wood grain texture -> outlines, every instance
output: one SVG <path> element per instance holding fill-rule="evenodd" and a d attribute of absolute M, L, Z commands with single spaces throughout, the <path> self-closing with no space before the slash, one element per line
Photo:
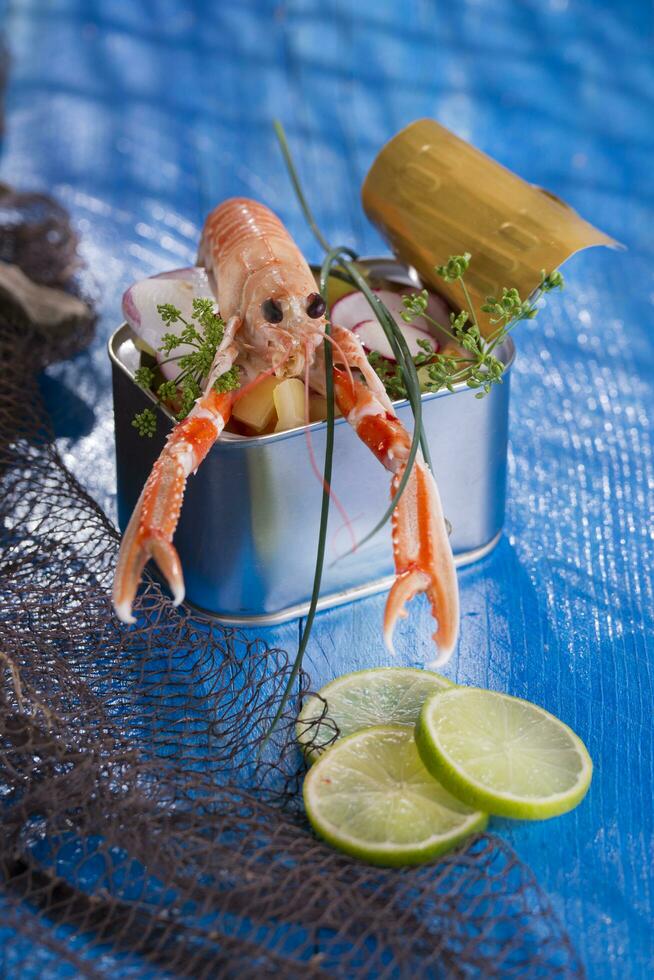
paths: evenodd
<path fill-rule="evenodd" d="M 569 200 L 581 213 L 630 247 L 628 254 L 591 251 L 571 260 L 564 297 L 551 300 L 540 321 L 521 327 L 513 387 L 509 502 L 505 536 L 493 556 L 461 574 L 463 623 L 460 649 L 446 671 L 453 679 L 523 695 L 556 712 L 586 740 L 597 767 L 589 797 L 575 813 L 540 825 L 497 823 L 549 892 L 593 978 L 649 977 L 652 973 L 653 757 L 652 708 L 652 513 L 654 478 L 651 419 L 654 390 L 652 227 L 654 220 L 652 11 L 647 2 L 494 0 L 442 5 L 429 0 L 289 0 L 280 4 L 125 0 L 34 0 L 9 6 L 3 19 L 14 58 L 1 179 L 54 191 L 71 210 L 101 292 L 102 328 L 91 352 L 49 371 L 46 388 L 68 464 L 111 512 L 114 482 L 109 368 L 103 345 L 119 318 L 120 294 L 134 278 L 193 260 L 202 217 L 218 200 L 234 193 L 259 197 L 279 212 L 311 259 L 319 257 L 287 181 L 271 130 L 273 115 L 283 118 L 323 229 L 331 240 L 371 253 L 382 245 L 361 214 L 357 190 L 376 149 L 402 125 L 425 114 L 433 116 L 523 176 Z M 390 662 L 381 644 L 382 598 L 376 598 L 319 616 L 307 660 L 317 684 L 350 668 Z M 398 663 L 417 664 L 428 658 L 429 614 L 419 601 L 398 632 Z M 276 643 L 293 644 L 298 624 L 277 631 Z"/>

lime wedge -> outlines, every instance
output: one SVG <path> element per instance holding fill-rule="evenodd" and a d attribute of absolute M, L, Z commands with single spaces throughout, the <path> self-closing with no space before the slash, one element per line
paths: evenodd
<path fill-rule="evenodd" d="M 580 802 L 588 790 L 592 773 L 592 762 L 584 744 L 570 728 L 548 712 L 527 701 L 491 691 L 457 686 L 424 703 L 416 729 L 416 743 L 422 759 L 429 771 L 455 796 L 470 805 L 495 815 L 525 819 L 543 819 L 569 811 Z"/>
<path fill-rule="evenodd" d="M 297 721 L 296 732 L 308 760 L 313 762 L 338 737 L 345 737 L 359 730 L 377 725 L 402 724 L 414 727 L 422 706 L 427 697 L 438 691 L 449 689 L 453 683 L 436 673 L 418 668 L 391 667 L 362 670 L 343 675 L 321 689 L 318 696 L 313 695 L 304 702 Z"/>
<path fill-rule="evenodd" d="M 318 760 L 305 777 L 303 793 L 306 812 L 315 831 L 335 848 L 373 864 L 395 866 L 419 864 L 432 859 L 453 847 L 468 835 L 485 827 L 487 815 L 472 810 L 452 797 L 426 770 L 420 759 L 411 729 L 405 726 L 379 726 L 360 731 L 339 741 Z"/>

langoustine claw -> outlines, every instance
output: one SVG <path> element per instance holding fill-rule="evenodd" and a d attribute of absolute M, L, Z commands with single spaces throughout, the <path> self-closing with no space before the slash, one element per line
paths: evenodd
<path fill-rule="evenodd" d="M 185 590 L 181 564 L 172 540 L 179 518 L 187 477 L 196 470 L 221 433 L 230 416 L 233 399 L 232 393 L 218 394 L 211 389 L 196 404 L 190 414 L 173 429 L 160 456 L 156 461 L 140 496 L 122 540 L 114 580 L 112 597 L 117 617 L 126 624 L 135 622 L 132 606 L 144 567 L 150 558 L 154 559 L 171 590 L 175 606 L 184 600 Z"/>
<path fill-rule="evenodd" d="M 419 451 L 406 485 L 392 516 L 392 535 L 396 576 L 387 600 L 384 618 L 384 639 L 389 650 L 393 653 L 393 631 L 398 618 L 406 616 L 405 604 L 417 594 L 425 591 L 438 626 L 434 636 L 439 652 L 435 663 L 446 663 L 456 646 L 459 620 L 459 597 L 455 566 L 437 486 Z M 406 467 L 411 440 L 394 411 L 381 382 L 370 367 L 357 337 L 349 331 L 333 326 L 334 336 L 350 365 L 363 373 L 367 383 L 363 384 L 336 368 L 334 374 L 336 399 L 343 414 L 362 440 L 392 474 L 391 497 L 395 494 Z"/>
<path fill-rule="evenodd" d="M 425 592 L 430 602 L 433 615 L 439 625 L 433 636 L 439 651 L 433 665 L 443 664 L 449 659 L 457 644 L 459 624 L 459 596 L 456 572 L 439 494 L 435 480 L 423 461 L 416 458 L 412 472 L 392 518 L 392 532 L 396 577 L 387 600 L 384 618 L 384 638 L 389 650 L 393 649 L 393 631 L 398 618 L 406 616 L 405 604 L 418 593 Z M 391 486 L 391 495 L 395 493 L 403 472 L 402 467 L 394 476 Z"/>

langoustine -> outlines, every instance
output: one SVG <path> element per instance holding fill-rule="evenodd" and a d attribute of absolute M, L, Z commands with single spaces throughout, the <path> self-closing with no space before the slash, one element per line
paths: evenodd
<path fill-rule="evenodd" d="M 197 264 L 204 266 L 226 328 L 201 395 L 188 416 L 174 427 L 148 478 L 123 537 L 114 580 L 113 600 L 116 613 L 123 622 L 134 622 L 132 606 L 145 564 L 152 557 L 169 585 L 176 605 L 185 597 L 181 565 L 172 540 L 178 522 L 186 482 L 221 435 L 241 392 L 272 373 L 281 378 L 309 376 L 315 391 L 325 393 L 321 353 L 325 336 L 325 306 L 305 259 L 277 216 L 263 204 L 245 199 L 231 199 L 218 206 L 206 219 Z M 390 650 L 396 619 L 406 615 L 405 604 L 419 592 L 426 592 L 438 627 L 434 635 L 441 663 L 451 655 L 458 637 L 459 606 L 456 574 L 437 485 L 419 452 L 401 498 L 393 514 L 393 543 L 396 577 L 386 604 L 383 634 Z M 391 475 L 391 493 L 395 492 L 406 467 L 411 440 L 394 411 L 383 384 L 369 364 L 357 335 L 332 323 L 334 393 L 340 412 Z M 240 368 L 240 390 L 217 393 L 213 382 L 235 365 Z"/>

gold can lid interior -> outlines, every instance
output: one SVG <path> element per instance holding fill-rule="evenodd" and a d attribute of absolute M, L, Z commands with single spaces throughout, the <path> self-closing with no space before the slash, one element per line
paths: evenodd
<path fill-rule="evenodd" d="M 430 118 L 411 123 L 384 146 L 372 164 L 362 187 L 363 210 L 377 227 L 398 257 L 415 268 L 424 284 L 442 294 L 456 307 L 463 305 L 459 283 L 447 284 L 433 270 L 454 254 L 471 253 L 472 258 L 465 280 L 477 311 L 489 295 L 499 295 L 504 286 L 517 288 L 524 299 L 540 284 L 542 271 L 551 272 L 577 251 L 596 244 L 620 248 L 619 243 L 580 217 L 573 209 L 555 195 L 522 179 Z M 486 319 L 481 329 L 491 327 Z"/>

